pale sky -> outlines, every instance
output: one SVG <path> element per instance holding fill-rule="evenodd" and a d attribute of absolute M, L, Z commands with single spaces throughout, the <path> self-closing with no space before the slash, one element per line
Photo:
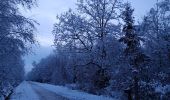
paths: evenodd
<path fill-rule="evenodd" d="M 34 53 L 35 54 L 31 54 L 24 57 L 26 65 L 25 68 L 27 73 L 29 71 L 32 69 L 32 62 L 35 61 L 39 61 L 40 59 L 45 57 L 51 53 L 53 49 L 52 45 L 53 45 L 54 36 L 52 35 L 53 25 L 56 21 L 56 15 L 66 11 L 70 8 L 74 9 L 76 8 L 75 4 L 77 0 L 38 0 L 38 7 L 33 8 L 31 11 L 23 10 L 22 11 L 25 16 L 36 20 L 40 25 L 37 26 L 37 32 L 36 37 L 39 42 L 40 46 L 38 46 L 33 49 Z M 124 0 L 132 3 L 133 8 L 135 8 L 135 10 L 134 14 L 136 18 L 137 21 L 141 19 L 149 10 L 153 6 L 156 1 L 157 0 Z"/>

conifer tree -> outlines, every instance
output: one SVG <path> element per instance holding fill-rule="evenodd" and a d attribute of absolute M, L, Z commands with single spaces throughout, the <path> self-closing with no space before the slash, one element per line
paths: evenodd
<path fill-rule="evenodd" d="M 122 16 L 122 18 L 125 23 L 125 25 L 123 27 L 123 31 L 125 34 L 121 39 L 120 37 L 120 42 L 124 42 L 122 43 L 126 44 L 126 49 L 124 51 L 126 57 L 129 61 L 129 65 L 130 64 L 132 69 L 131 72 L 133 76 L 132 77 L 132 86 L 131 88 L 130 86 L 128 91 L 132 91 L 134 92 L 134 96 L 135 100 L 139 100 L 139 83 L 140 75 L 139 77 L 140 69 L 141 65 L 145 62 L 146 59 L 144 58 L 148 57 L 144 54 L 143 53 L 141 49 L 140 40 L 141 42 L 142 38 L 140 38 L 135 30 L 134 19 L 133 15 L 134 9 L 132 9 L 130 4 L 128 3 L 126 3 L 125 6 L 125 11 L 123 11 Z M 132 99 L 132 97 L 130 97 L 131 93 L 129 96 L 129 99 Z"/>

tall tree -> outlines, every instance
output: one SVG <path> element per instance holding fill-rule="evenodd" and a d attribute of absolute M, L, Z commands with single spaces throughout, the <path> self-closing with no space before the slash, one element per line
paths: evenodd
<path fill-rule="evenodd" d="M 70 50 L 70 48 L 73 48 L 76 53 L 80 53 L 84 55 L 84 58 L 86 58 L 86 60 L 82 60 L 85 62 L 80 62 L 74 65 L 84 65 L 86 66 L 91 65 L 96 66 L 98 70 L 95 74 L 99 76 L 104 76 L 107 74 L 106 70 L 108 67 L 106 66 L 110 66 L 112 65 L 107 63 L 110 61 L 106 58 L 109 58 L 108 49 L 107 44 L 109 36 L 110 37 L 112 37 L 114 42 L 116 41 L 116 35 L 120 32 L 120 28 L 118 24 L 119 15 L 118 12 L 120 12 L 121 4 L 121 2 L 117 0 L 79 0 L 77 4 L 78 6 L 77 10 L 78 9 L 77 13 L 75 13 L 71 10 L 70 10 L 64 14 L 58 17 L 59 21 L 59 22 L 55 24 L 54 30 L 55 38 L 55 45 L 58 46 L 58 44 L 69 48 L 66 50 Z M 105 79 L 100 79 L 95 82 L 96 83 L 100 83 L 95 85 L 96 86 L 100 84 L 104 85 L 100 87 L 105 87 L 105 83 L 108 83 L 108 79 L 107 82 L 103 81 Z"/>
<path fill-rule="evenodd" d="M 139 100 L 139 78 L 140 78 L 139 74 L 142 66 L 141 66 L 145 61 L 146 55 L 142 52 L 140 42 L 142 39 L 143 38 L 139 37 L 135 30 L 134 19 L 133 15 L 134 9 L 132 9 L 130 4 L 128 3 L 125 4 L 125 9 L 122 14 L 122 18 L 125 23 L 125 25 L 123 27 L 123 32 L 125 33 L 125 37 L 124 35 L 120 40 L 120 42 L 121 42 L 125 43 L 127 47 L 126 48 L 124 52 L 126 57 L 127 57 L 128 60 L 130 65 L 131 65 L 132 69 L 130 73 L 132 73 L 133 77 L 132 75 L 132 87 L 129 87 L 129 92 L 133 90 L 134 90 L 135 98 L 135 100 Z M 129 94 L 129 99 L 133 99 L 132 98 Z"/>
<path fill-rule="evenodd" d="M 151 59 L 151 62 L 148 69 L 146 70 L 149 70 L 148 76 L 148 82 L 153 89 L 158 88 L 153 84 L 158 84 L 163 87 L 165 84 L 165 86 L 170 83 L 170 81 L 166 79 L 170 78 L 169 77 L 169 73 L 170 71 L 166 69 L 169 69 L 170 61 L 169 57 L 170 43 L 170 21 L 170 13 L 169 15 L 170 7 L 170 1 L 168 0 L 157 0 L 157 2 L 153 8 L 151 8 L 144 18 L 142 23 L 141 24 L 141 33 L 145 36 L 146 40 L 145 39 L 144 45 L 146 49 L 146 52 L 150 55 Z M 157 94 L 157 97 L 160 98 L 161 96 Z M 160 93 L 161 95 L 165 95 L 164 93 Z M 155 95 L 154 96 L 155 98 Z"/>
<path fill-rule="evenodd" d="M 17 6 L 21 5 L 26 8 L 30 9 L 35 3 L 37 1 L 33 0 L 0 0 L 0 75 L 1 73 L 0 80 L 0 97 L 3 96 L 5 97 L 9 92 L 12 88 L 8 88 L 11 87 L 15 86 L 21 81 L 22 81 L 24 73 L 24 66 L 23 62 L 22 57 L 29 49 L 28 45 L 31 44 L 35 43 L 34 34 L 35 27 L 34 25 L 35 23 L 36 22 L 31 19 L 25 18 L 24 15 L 23 17 L 19 11 L 19 7 Z M 14 75 L 14 73 L 18 73 L 18 75 Z"/>

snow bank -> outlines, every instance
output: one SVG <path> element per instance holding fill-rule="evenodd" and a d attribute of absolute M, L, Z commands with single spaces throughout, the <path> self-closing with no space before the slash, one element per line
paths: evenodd
<path fill-rule="evenodd" d="M 14 91 L 14 92 L 11 96 L 10 100 L 39 100 L 38 94 L 37 96 L 36 94 L 33 90 L 29 83 L 24 81 L 25 82 L 23 82 L 17 87 L 16 88 Z"/>
<path fill-rule="evenodd" d="M 155 88 L 155 92 L 162 93 L 160 94 L 165 94 L 169 92 L 170 92 L 170 85 L 166 85 L 164 86 L 160 85 Z"/>
<path fill-rule="evenodd" d="M 60 86 L 56 86 L 48 84 L 45 84 L 33 82 L 33 83 L 38 85 L 48 90 L 56 93 L 57 94 L 70 99 L 81 100 L 117 100 L 112 98 L 107 97 L 94 95 L 78 91 L 79 90 L 73 90 L 69 89 L 66 87 Z"/>

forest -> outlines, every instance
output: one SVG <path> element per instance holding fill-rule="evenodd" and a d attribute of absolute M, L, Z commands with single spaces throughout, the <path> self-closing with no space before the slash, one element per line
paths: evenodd
<path fill-rule="evenodd" d="M 155 0 L 155 5 L 143 16 L 141 21 L 135 20 L 134 9 L 130 2 L 128 2 L 121 0 L 77 0 L 76 5 L 76 9 L 71 8 L 64 12 L 56 16 L 56 23 L 54 23 L 51 33 L 54 37 L 53 44 L 54 49 L 52 53 L 38 62 L 35 61 L 32 63 L 33 69 L 25 75 L 25 64 L 23 58 L 24 56 L 33 52 L 32 47 L 39 44 L 38 43 L 35 37 L 37 28 L 35 26 L 39 24 L 36 20 L 23 16 L 19 9 L 21 6 L 30 11 L 33 7 L 38 7 L 38 1 L 34 0 L 0 0 L 0 99 L 9 100 L 7 98 L 19 84 L 23 82 L 24 80 L 50 84 L 67 87 L 73 90 L 80 90 L 90 94 L 107 96 L 113 98 L 118 98 L 114 100 L 169 100 L 170 96 L 170 0 Z"/>

